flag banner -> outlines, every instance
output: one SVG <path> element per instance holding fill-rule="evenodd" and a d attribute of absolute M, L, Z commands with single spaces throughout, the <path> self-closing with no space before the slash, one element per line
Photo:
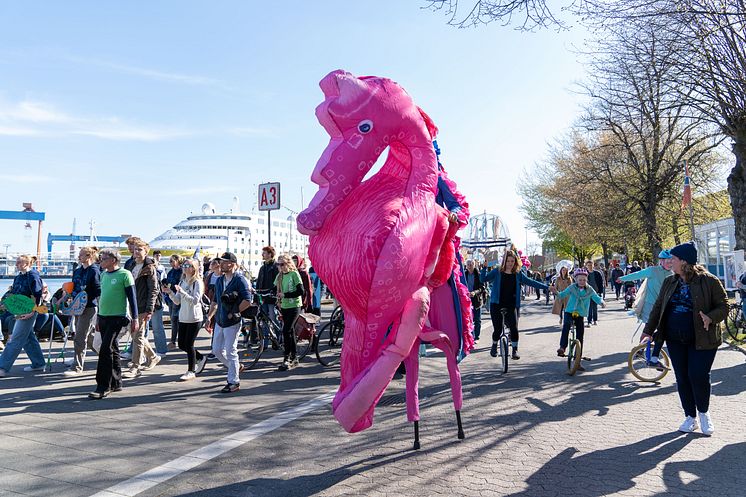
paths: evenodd
<path fill-rule="evenodd" d="M 685 173 L 683 194 L 682 203 L 682 209 L 691 205 L 692 197 L 690 179 L 688 167 L 688 163 L 685 162 Z"/>

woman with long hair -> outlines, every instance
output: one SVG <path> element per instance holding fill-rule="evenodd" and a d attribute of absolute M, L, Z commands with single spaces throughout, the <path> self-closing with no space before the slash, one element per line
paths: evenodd
<path fill-rule="evenodd" d="M 665 341 L 677 381 L 677 387 L 682 407 L 686 416 L 678 431 L 688 433 L 698 429 L 697 416 L 703 434 L 709 436 L 715 431 L 709 412 L 711 390 L 710 373 L 717 350 L 723 341 L 719 324 L 724 320 L 728 312 L 728 302 L 726 293 L 720 280 L 697 263 L 697 251 L 694 242 L 679 244 L 670 250 L 673 274 L 664 280 L 659 296 L 652 309 L 640 340 L 648 340 L 654 336 L 657 344 Z"/>
<path fill-rule="evenodd" d="M 562 266 L 560 269 L 559 275 L 555 278 L 553 285 L 558 292 L 562 292 L 572 284 L 573 280 L 569 273 L 568 267 Z M 567 297 L 563 298 L 556 296 L 553 304 L 552 313 L 559 316 L 559 323 L 562 324 L 563 320 L 564 310 L 567 305 Z"/>
<path fill-rule="evenodd" d="M 79 252 L 78 259 L 80 264 L 73 273 L 74 288 L 72 297 L 76 297 L 81 292 L 86 292 L 88 300 L 84 311 L 81 315 L 74 317 L 74 360 L 69 370 L 63 373 L 67 376 L 82 375 L 88 341 L 95 328 L 95 318 L 97 310 L 98 298 L 101 292 L 100 279 L 100 269 L 96 262 L 98 258 L 98 249 L 94 247 L 82 247 Z"/>
<path fill-rule="evenodd" d="M 187 259 L 180 263 L 182 275 L 178 285 L 164 287 L 164 290 L 179 308 L 178 347 L 187 354 L 188 364 L 188 371 L 180 377 L 181 382 L 194 379 L 203 370 L 207 360 L 207 356 L 202 354 L 194 348 L 194 343 L 203 322 L 202 296 L 204 292 L 204 286 L 200 262 L 196 259 Z"/>
<path fill-rule="evenodd" d="M 488 273 L 486 269 L 482 270 L 481 279 L 483 283 L 492 282 L 490 301 L 490 313 L 493 324 L 493 341 L 490 352 L 492 357 L 497 357 L 497 344 L 504 324 L 510 329 L 510 337 L 512 344 L 512 359 L 516 360 L 521 358 L 518 354 L 518 347 L 519 335 L 517 323 L 521 301 L 521 286 L 526 285 L 548 291 L 548 286 L 540 282 L 527 277 L 521 270 L 521 260 L 515 252 L 508 250 L 504 256 L 500 267 L 494 269 Z M 505 323 L 503 323 L 501 308 L 506 310 Z"/>
<path fill-rule="evenodd" d="M 301 310 L 304 290 L 300 275 L 291 257 L 284 255 L 278 257 L 277 263 L 280 271 L 275 280 L 277 291 L 277 296 L 280 306 L 280 310 L 283 320 L 283 332 L 284 360 L 277 370 L 286 371 L 297 366 L 295 335 L 293 331 L 293 325 Z"/>

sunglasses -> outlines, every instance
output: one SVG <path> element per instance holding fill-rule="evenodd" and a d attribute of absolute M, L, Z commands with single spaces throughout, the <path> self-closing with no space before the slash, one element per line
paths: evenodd
<path fill-rule="evenodd" d="M 193 268 L 195 267 L 190 264 L 182 264 L 182 268 L 186 269 L 187 268 Z"/>

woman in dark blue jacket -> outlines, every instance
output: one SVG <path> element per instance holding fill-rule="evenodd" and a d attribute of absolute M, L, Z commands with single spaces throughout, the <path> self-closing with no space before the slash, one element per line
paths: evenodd
<path fill-rule="evenodd" d="M 497 357 L 497 350 L 498 342 L 503 326 L 501 309 L 506 309 L 505 325 L 510 329 L 510 337 L 512 344 L 512 359 L 516 360 L 521 358 L 517 353 L 519 337 L 517 322 L 521 301 L 521 285 L 525 284 L 535 288 L 547 290 L 548 286 L 524 275 L 520 270 L 521 265 L 520 260 L 513 251 L 507 250 L 504 256 L 501 266 L 488 272 L 484 268 L 481 274 L 483 283 L 492 282 L 490 302 L 490 313 L 493 326 L 492 344 L 490 352 L 492 357 Z"/>
<path fill-rule="evenodd" d="M 0 356 L 0 377 L 6 376 L 23 348 L 31 361 L 31 365 L 24 368 L 25 372 L 42 371 L 45 365 L 44 356 L 37 338 L 34 332 L 34 324 L 38 314 L 35 310 L 30 313 L 16 316 L 11 336 L 6 347 Z M 10 293 L 31 297 L 37 305 L 41 302 L 43 285 L 40 275 L 32 266 L 32 258 L 28 255 L 21 255 L 17 258 L 16 267 L 18 273 L 14 279 Z"/>

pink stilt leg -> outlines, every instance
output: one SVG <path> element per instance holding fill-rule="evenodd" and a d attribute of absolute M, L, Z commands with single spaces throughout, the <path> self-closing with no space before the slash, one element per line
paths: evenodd
<path fill-rule="evenodd" d="M 399 328 L 391 331 L 392 339 L 385 345 L 377 359 L 369 365 L 348 384 L 346 389 L 338 391 L 332 404 L 334 415 L 342 426 L 349 432 L 355 432 L 365 429 L 372 424 L 374 406 L 380 398 L 402 360 L 408 356 L 424 324 L 429 304 L 429 291 L 424 287 L 414 292 L 404 307 Z"/>

